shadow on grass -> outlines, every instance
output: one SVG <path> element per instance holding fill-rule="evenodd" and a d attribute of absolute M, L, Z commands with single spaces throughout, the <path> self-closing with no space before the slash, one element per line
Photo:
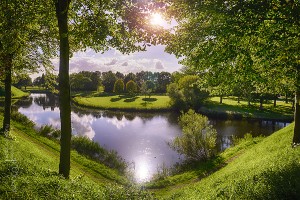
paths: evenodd
<path fill-rule="evenodd" d="M 146 107 L 153 104 L 150 102 L 144 102 L 140 104 L 144 107 Z"/>
<path fill-rule="evenodd" d="M 112 102 L 116 102 L 121 100 L 123 98 L 119 97 L 115 97 L 117 98 L 111 98 L 110 101 Z"/>
<path fill-rule="evenodd" d="M 137 98 L 138 100 L 138 97 L 132 97 L 132 96 L 129 98 L 127 98 L 123 101 L 128 103 L 130 102 L 134 102 Z"/>
<path fill-rule="evenodd" d="M 152 102 L 157 101 L 157 98 L 144 98 L 141 100 L 148 102 Z"/>

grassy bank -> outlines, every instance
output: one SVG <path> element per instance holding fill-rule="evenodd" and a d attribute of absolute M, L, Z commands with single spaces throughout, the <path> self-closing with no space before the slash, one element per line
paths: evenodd
<path fill-rule="evenodd" d="M 291 103 L 288 104 L 283 101 L 277 101 L 276 107 L 274 107 L 273 102 L 265 103 L 263 105 L 263 109 L 260 111 L 258 102 L 253 102 L 249 107 L 247 101 L 240 101 L 240 104 L 235 97 L 229 97 L 223 98 L 223 102 L 221 105 L 219 102 L 219 97 L 213 97 L 208 100 L 200 110 L 200 112 L 206 115 L 222 117 L 243 118 L 269 119 L 274 120 L 278 120 L 293 121 L 293 111 Z"/>
<path fill-rule="evenodd" d="M 170 100 L 168 96 L 158 95 L 160 96 L 156 95 L 151 96 L 151 98 L 145 98 L 145 96 L 138 96 L 118 95 L 100 95 L 102 96 L 92 97 L 82 97 L 78 96 L 73 98 L 73 100 L 77 105 L 86 107 L 95 108 L 105 109 L 118 110 L 129 110 L 127 111 L 134 110 L 169 110 L 171 109 L 169 103 Z"/>
<path fill-rule="evenodd" d="M 17 99 L 25 97 L 28 97 L 29 95 L 29 93 L 21 91 L 21 90 L 13 86 L 11 88 L 12 93 L 12 97 L 13 99 Z M 4 93 L 3 96 L 0 96 L 0 99 L 4 100 Z"/>
<path fill-rule="evenodd" d="M 59 145 L 55 142 L 44 137 L 39 136 L 32 130 L 19 123 L 12 122 L 12 130 L 9 138 L 0 136 L 0 180 L 1 184 L 0 189 L 0 199 L 41 199 L 45 198 L 50 199 L 123 199 L 127 197 L 132 197 L 143 196 L 151 198 L 151 196 L 143 191 L 133 187 L 129 187 L 129 183 L 126 178 L 121 176 L 114 170 L 108 168 L 103 165 L 88 159 L 80 155 L 75 151 L 71 151 L 71 169 L 70 180 L 66 180 L 58 175 L 59 151 Z M 0 121 L 2 124 L 2 118 L 0 115 Z"/>
<path fill-rule="evenodd" d="M 199 180 L 195 179 L 183 185 L 177 185 L 164 190 L 159 190 L 158 194 L 165 199 L 300 199 L 300 147 L 292 148 L 291 144 L 293 133 L 293 124 L 285 128 L 264 139 L 256 144 L 255 143 L 247 147 L 247 150 L 239 150 L 237 154 L 230 153 L 232 149 L 225 152 L 235 156 L 225 162 L 225 166 L 219 170 L 205 178 Z M 194 171 L 194 175 L 200 178 L 203 176 Z M 173 177 L 175 180 L 179 177 Z M 234 148 L 240 148 L 238 146 Z M 192 171 L 188 173 L 193 173 Z"/>

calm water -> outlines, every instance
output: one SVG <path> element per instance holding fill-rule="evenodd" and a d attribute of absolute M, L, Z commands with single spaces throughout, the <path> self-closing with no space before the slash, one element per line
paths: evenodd
<path fill-rule="evenodd" d="M 72 124 L 73 134 L 87 136 L 91 139 L 97 142 L 107 149 L 113 149 L 129 163 L 135 179 L 139 182 L 143 182 L 149 180 L 157 171 L 163 165 L 169 167 L 183 159 L 166 144 L 182 133 L 177 123 L 178 114 L 172 113 L 134 113 L 88 110 L 80 110 L 72 107 Z M 246 133 L 250 132 L 254 135 L 268 135 L 288 124 L 280 122 L 262 121 L 228 120 L 218 120 L 210 119 L 210 122 L 218 132 L 219 149 L 223 150 L 231 145 L 231 136 L 234 135 L 241 137 Z M 19 103 L 19 112 L 23 113 L 38 125 L 50 124 L 56 128 L 60 127 L 58 100 L 55 96 L 43 94 L 32 94 L 29 99 Z"/>

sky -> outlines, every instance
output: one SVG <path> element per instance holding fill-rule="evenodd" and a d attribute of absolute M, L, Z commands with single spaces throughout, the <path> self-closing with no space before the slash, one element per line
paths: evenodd
<path fill-rule="evenodd" d="M 110 70 L 114 72 L 118 71 L 125 74 L 132 72 L 134 73 L 142 71 L 147 71 L 158 72 L 165 71 L 170 72 L 179 71 L 183 65 L 178 64 L 179 59 L 178 59 L 173 55 L 164 52 L 166 46 L 160 45 L 147 47 L 147 51 L 132 53 L 128 55 L 122 53 L 114 49 L 109 50 L 103 54 L 99 53 L 95 53 L 92 49 L 90 49 L 84 52 L 76 52 L 70 60 L 70 73 L 77 73 L 81 71 L 96 71 L 105 72 Z M 150 19 L 150 24 L 154 26 L 161 26 L 167 29 L 171 29 L 177 25 L 177 22 L 174 20 L 169 21 L 164 20 L 163 16 L 158 13 L 153 13 Z M 59 57 L 52 60 L 57 72 L 58 70 Z"/>
<path fill-rule="evenodd" d="M 103 72 L 111 70 L 111 71 L 116 72 L 118 71 L 125 74 L 132 72 L 135 73 L 141 71 L 146 71 L 159 72 L 163 71 L 172 72 L 177 71 L 181 69 L 182 65 L 178 64 L 179 59 L 178 59 L 173 55 L 164 52 L 165 46 L 161 45 L 156 46 L 151 46 L 147 48 L 147 51 L 142 52 L 138 52 L 132 53 L 128 55 L 120 52 L 114 49 L 108 51 L 103 54 L 97 53 L 90 49 L 85 52 L 76 52 L 70 60 L 70 73 L 76 73 L 82 71 L 98 71 Z M 59 58 L 52 59 L 52 61 L 57 71 L 58 69 Z"/>

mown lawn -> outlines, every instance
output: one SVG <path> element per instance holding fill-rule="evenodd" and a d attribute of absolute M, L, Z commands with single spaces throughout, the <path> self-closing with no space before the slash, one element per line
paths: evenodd
<path fill-rule="evenodd" d="M 219 97 L 212 97 L 206 102 L 201 110 L 204 113 L 213 113 L 216 115 L 220 114 L 220 115 L 225 113 L 230 116 L 231 115 L 238 115 L 242 117 L 249 118 L 275 119 L 282 120 L 287 120 L 291 121 L 293 118 L 293 113 L 292 104 L 288 102 L 288 104 L 283 101 L 277 101 L 276 107 L 274 107 L 273 102 L 264 103 L 262 111 L 259 108 L 259 102 L 252 102 L 249 107 L 247 101 L 240 101 L 240 104 L 235 97 L 229 97 L 223 98 L 223 102 L 221 105 L 219 102 Z"/>
<path fill-rule="evenodd" d="M 103 96 L 91 97 L 80 97 L 78 96 L 73 98 L 73 101 L 77 104 L 81 106 L 91 107 L 96 108 L 107 109 L 140 110 L 167 110 L 171 109 L 169 103 L 170 99 L 168 96 L 164 96 L 154 95 L 149 98 L 144 96 L 140 96 L 118 95 L 101 95 Z"/>

